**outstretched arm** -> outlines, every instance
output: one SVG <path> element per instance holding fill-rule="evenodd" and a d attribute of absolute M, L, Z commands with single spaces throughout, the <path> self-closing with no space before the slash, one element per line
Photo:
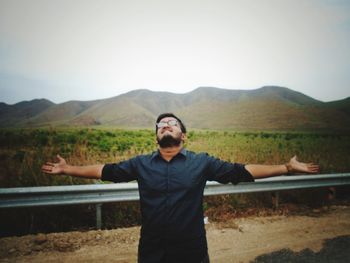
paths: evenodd
<path fill-rule="evenodd" d="M 49 174 L 64 174 L 79 177 L 91 179 L 100 179 L 102 174 L 102 169 L 104 165 L 100 165 L 78 166 L 74 166 L 67 164 L 64 158 L 63 158 L 59 155 L 57 155 L 58 162 L 54 163 L 48 162 L 42 166 L 42 172 Z"/>
<path fill-rule="evenodd" d="M 300 162 L 298 161 L 296 156 L 293 156 L 288 163 L 280 165 L 265 165 L 249 164 L 244 167 L 251 173 L 254 178 L 261 178 L 281 175 L 285 174 L 300 173 L 318 173 L 319 171 L 319 166 L 315 164 L 311 163 L 306 163 Z"/>

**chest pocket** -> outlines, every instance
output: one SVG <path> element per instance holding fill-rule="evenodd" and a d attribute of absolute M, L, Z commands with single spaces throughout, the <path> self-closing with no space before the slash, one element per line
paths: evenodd
<path fill-rule="evenodd" d="M 205 184 L 205 176 L 204 167 L 200 165 L 196 166 L 192 165 L 186 165 L 186 162 L 185 165 L 174 166 L 170 169 L 169 178 L 169 190 L 172 191 L 183 190 L 187 189 L 189 190 L 197 188 L 200 185 L 204 182 Z"/>
<path fill-rule="evenodd" d="M 138 180 L 139 189 L 140 191 L 148 194 L 151 195 L 163 194 L 167 192 L 167 182 L 166 171 L 165 167 L 158 167 L 154 168 L 148 167 L 147 168 L 141 171 Z"/>

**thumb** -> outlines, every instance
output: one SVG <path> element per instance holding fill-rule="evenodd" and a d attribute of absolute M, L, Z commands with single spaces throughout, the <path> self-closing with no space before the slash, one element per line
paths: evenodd
<path fill-rule="evenodd" d="M 57 156 L 56 156 L 59 161 L 64 161 L 64 160 L 58 153 Z"/>

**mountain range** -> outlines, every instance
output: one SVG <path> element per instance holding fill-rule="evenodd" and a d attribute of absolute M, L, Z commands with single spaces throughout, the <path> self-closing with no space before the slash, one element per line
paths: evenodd
<path fill-rule="evenodd" d="M 32 127 L 55 126 L 110 126 L 124 128 L 153 128 L 156 117 L 162 112 L 172 112 L 180 117 L 185 123 L 188 128 L 222 130 L 220 129 L 243 130 L 279 130 L 316 131 L 337 131 L 350 132 L 350 97 L 343 100 L 328 102 L 323 102 L 287 88 L 275 86 L 265 86 L 255 90 L 230 90 L 211 87 L 201 87 L 184 94 L 178 94 L 167 92 L 157 92 L 143 89 L 131 91 L 121 95 L 105 99 L 89 101 L 70 101 L 58 104 L 45 99 L 37 99 L 30 101 L 24 101 L 11 105 L 0 103 L 0 127 Z"/>

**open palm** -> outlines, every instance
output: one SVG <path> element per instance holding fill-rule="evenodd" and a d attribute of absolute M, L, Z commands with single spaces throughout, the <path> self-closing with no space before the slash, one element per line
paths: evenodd
<path fill-rule="evenodd" d="M 63 173 L 64 169 L 64 168 L 67 164 L 64 158 L 63 158 L 59 155 L 57 155 L 58 162 L 54 163 L 50 162 L 46 162 L 41 168 L 44 173 L 53 174 L 59 174 Z"/>
<path fill-rule="evenodd" d="M 313 163 L 306 163 L 300 162 L 297 160 L 297 156 L 293 156 L 287 164 L 289 172 L 294 173 L 318 173 L 319 171 L 319 165 L 317 165 Z"/>

